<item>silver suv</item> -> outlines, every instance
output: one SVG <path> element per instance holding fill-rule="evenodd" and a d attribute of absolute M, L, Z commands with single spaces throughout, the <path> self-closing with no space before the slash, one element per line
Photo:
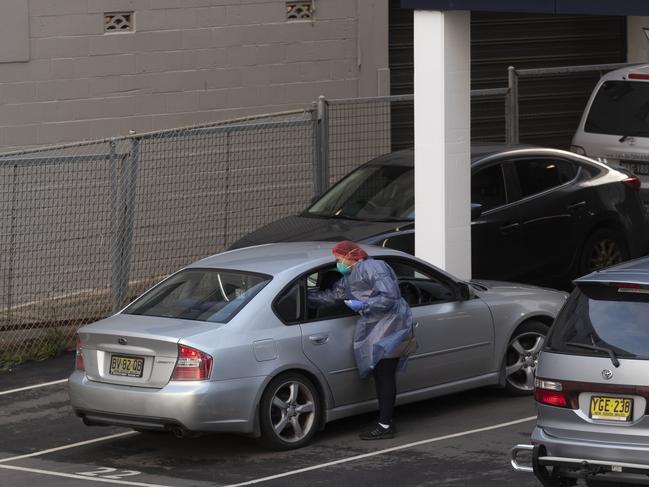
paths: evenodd
<path fill-rule="evenodd" d="M 579 479 L 584 479 L 587 485 L 649 485 L 649 258 L 642 258 L 590 274 L 575 281 L 576 287 L 555 320 L 540 355 L 535 380 L 535 396 L 538 412 L 537 424 L 532 434 L 532 445 L 518 445 L 512 449 L 512 464 L 516 470 L 533 471 L 544 486 L 577 485 Z M 522 450 L 532 450 L 532 467 L 523 467 L 518 458 Z"/>

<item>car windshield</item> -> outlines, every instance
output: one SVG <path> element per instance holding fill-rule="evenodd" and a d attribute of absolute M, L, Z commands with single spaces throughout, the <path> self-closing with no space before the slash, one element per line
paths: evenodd
<path fill-rule="evenodd" d="M 638 81 L 606 81 L 600 88 L 594 100 L 585 123 L 585 132 L 625 136 L 649 136 L 649 83 Z"/>
<path fill-rule="evenodd" d="M 401 221 L 414 219 L 414 168 L 406 166 L 368 165 L 360 168 L 350 174 L 333 187 L 307 210 L 305 214 L 319 216 L 367 220 L 372 221 Z"/>
<path fill-rule="evenodd" d="M 595 356 L 616 356 L 622 358 L 649 358 L 649 323 L 646 318 L 649 314 L 649 295 L 643 291 L 631 292 L 626 288 L 597 284 L 583 285 L 575 289 L 557 317 L 546 341 L 546 350 L 550 351 Z"/>
<path fill-rule="evenodd" d="M 271 280 L 270 276 L 227 270 L 205 269 L 187 269 L 177 273 L 155 287 L 125 309 L 124 314 L 141 315 L 223 323 L 227 322 L 238 312 Z"/>

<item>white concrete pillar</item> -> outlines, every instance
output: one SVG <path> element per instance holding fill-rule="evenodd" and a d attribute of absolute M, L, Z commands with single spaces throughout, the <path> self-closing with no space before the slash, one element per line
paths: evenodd
<path fill-rule="evenodd" d="M 649 17 L 627 17 L 627 62 L 644 62 L 649 61 L 649 41 L 643 30 L 643 27 L 649 28 Z"/>
<path fill-rule="evenodd" d="M 434 11 L 414 11 L 414 72 L 415 122 L 415 215 L 416 227 L 415 252 L 417 256 L 461 278 L 469 279 L 471 275 L 470 186 L 470 13 L 461 11 L 438 12 Z"/>

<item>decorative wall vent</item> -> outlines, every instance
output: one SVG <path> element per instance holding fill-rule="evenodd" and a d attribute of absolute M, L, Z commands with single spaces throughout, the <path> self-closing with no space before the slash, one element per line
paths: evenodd
<path fill-rule="evenodd" d="M 287 17 L 287 21 L 313 20 L 313 16 L 315 11 L 314 4 L 313 0 L 309 0 L 305 1 L 286 1 Z"/>
<path fill-rule="evenodd" d="M 104 33 L 129 32 L 134 31 L 134 12 L 113 12 L 113 13 L 104 13 Z"/>

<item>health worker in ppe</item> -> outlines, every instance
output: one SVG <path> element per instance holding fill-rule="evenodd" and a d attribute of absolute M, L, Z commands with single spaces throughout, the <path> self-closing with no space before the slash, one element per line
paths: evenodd
<path fill-rule="evenodd" d="M 358 244 L 350 241 L 342 241 L 334 246 L 332 250 L 337 262 L 337 268 L 342 276 L 329 290 L 310 291 L 308 298 L 310 306 L 333 306 L 343 302 L 351 309 L 359 314 L 354 333 L 353 349 L 357 366 L 361 378 L 374 377 L 379 407 L 379 423 L 360 435 L 361 439 L 381 439 L 394 437 L 395 431 L 392 418 L 396 394 L 396 371 L 404 368 L 409 354 L 416 348 L 414 337 L 411 309 L 401 295 L 396 275 L 390 266 L 381 260 L 372 259 Z"/>

